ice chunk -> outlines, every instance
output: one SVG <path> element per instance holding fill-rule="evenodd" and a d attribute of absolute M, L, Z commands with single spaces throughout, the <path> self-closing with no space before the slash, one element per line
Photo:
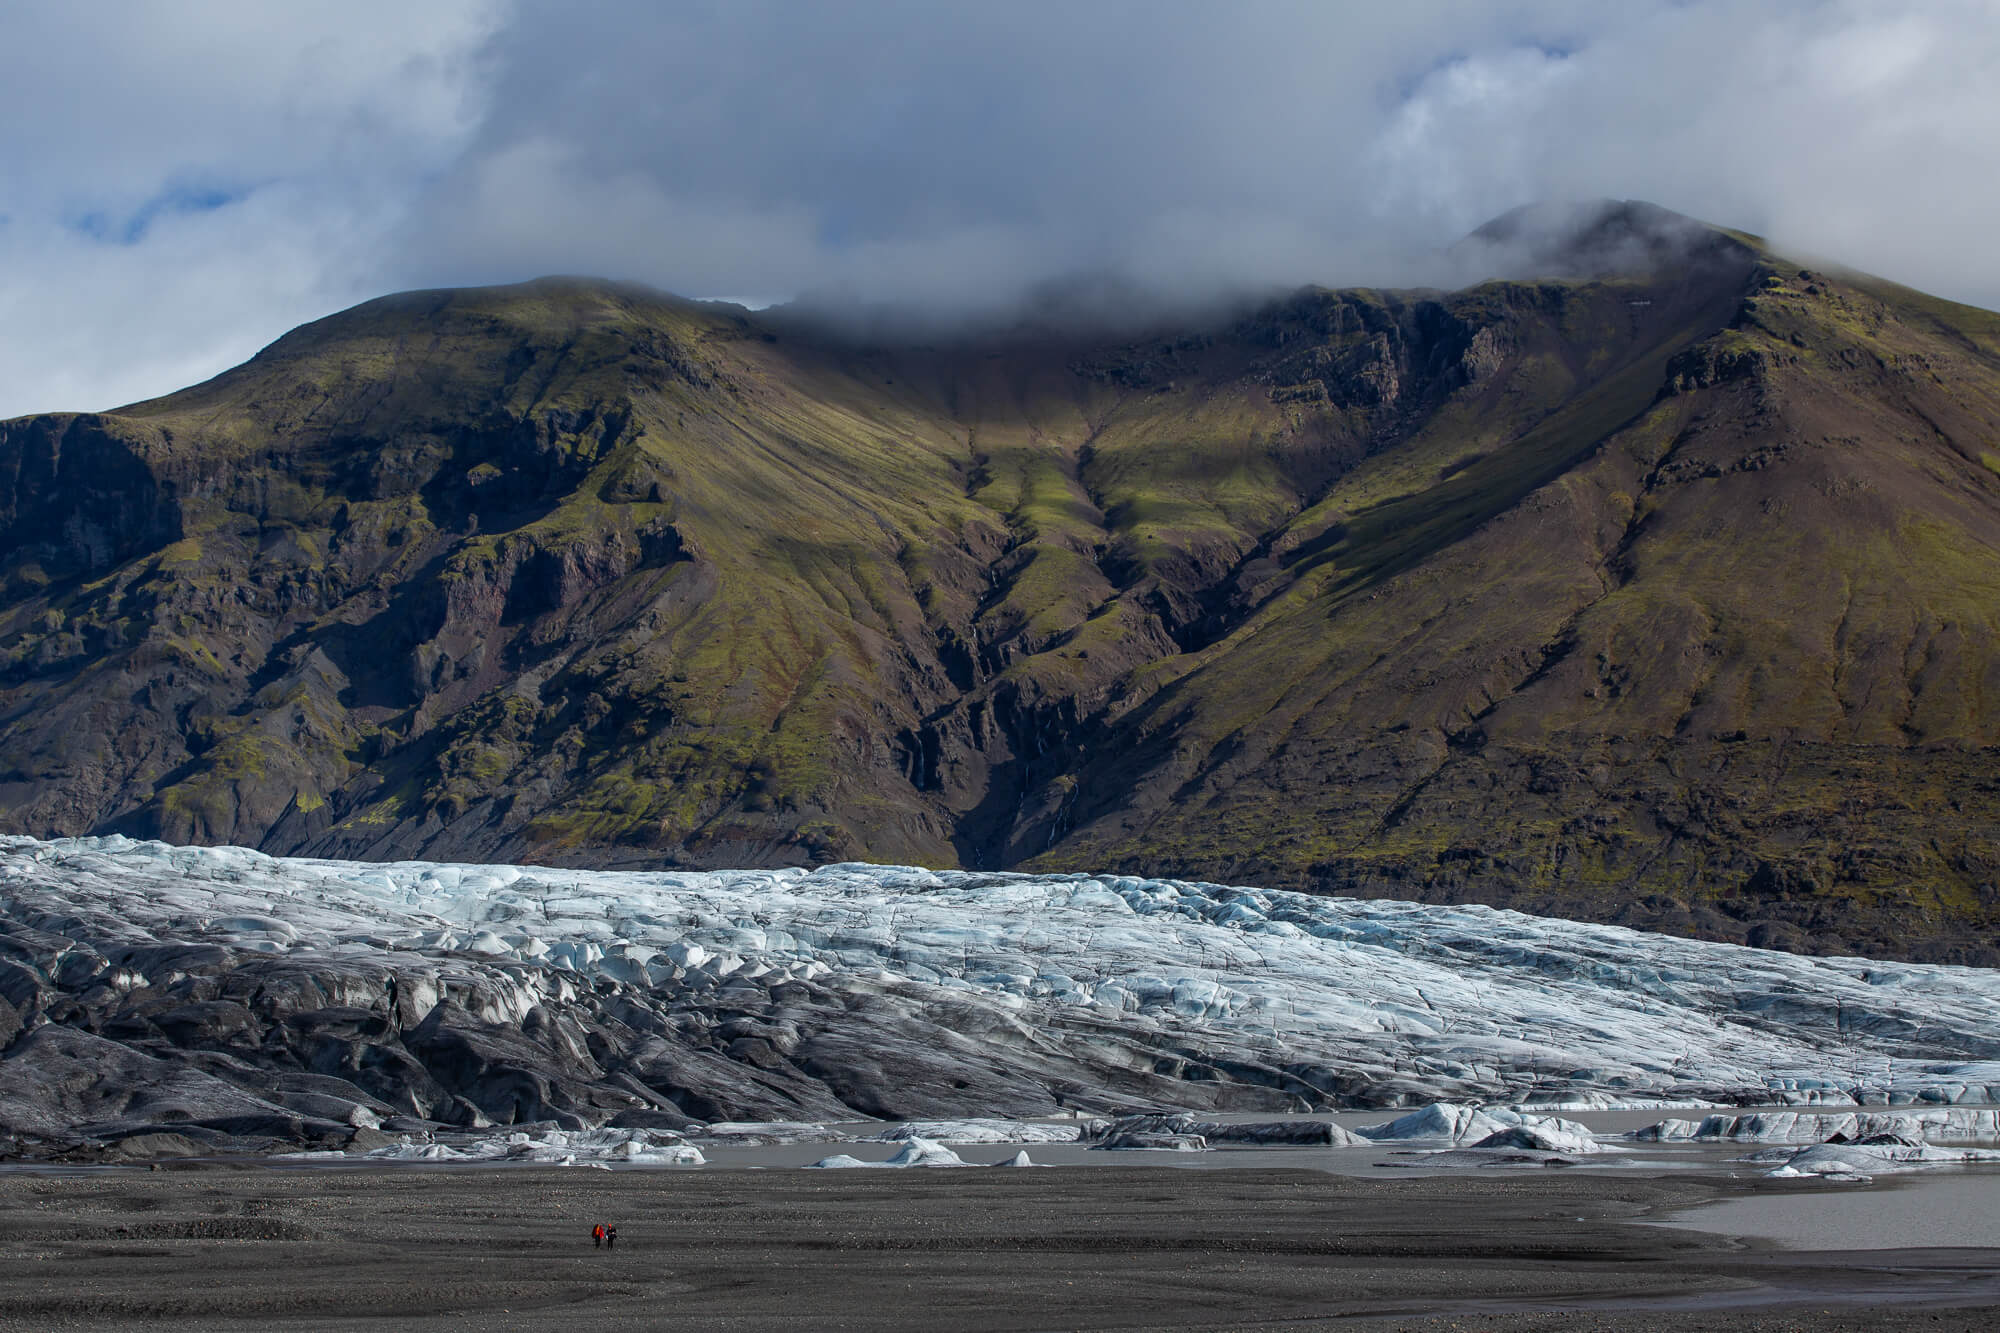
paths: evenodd
<path fill-rule="evenodd" d="M 1851 1141 L 1886 1133 L 1927 1141 L 1980 1141 L 2000 1139 L 2000 1111 L 1969 1107 L 1944 1108 L 1887 1112 L 1800 1112 L 1788 1111 L 1709 1115 L 1696 1125 L 1684 1120 L 1666 1120 L 1633 1132 L 1627 1137 L 1648 1141 L 1676 1140 L 1817 1143 L 1837 1139 Z"/>
<path fill-rule="evenodd" d="M 1865 1180 L 1875 1175 L 1954 1165 L 2000 1163 L 2000 1151 L 1957 1148 L 1950 1149 L 1890 1139 L 1886 1141 L 1836 1144 L 1824 1143 L 1796 1149 L 1771 1149 L 1751 1154 L 1745 1161 L 1780 1163 L 1767 1174 L 1774 1177 L 1820 1176 L 1834 1179 Z"/>
<path fill-rule="evenodd" d="M 1199 1152 L 1208 1150 L 1207 1141 L 1202 1135 L 1155 1130 L 1131 1129 L 1110 1134 L 1091 1146 L 1096 1150 L 1122 1151 L 1137 1150 Z"/>
<path fill-rule="evenodd" d="M 1661 1098 L 1628 1096 L 1612 1091 L 1590 1091 L 1586 1090 L 1515 1104 L 1511 1109 L 1517 1112 L 1572 1112 L 1614 1110 L 1662 1110 L 1715 1109 L 1718 1103 L 1700 1098 Z"/>
<path fill-rule="evenodd" d="M 1093 1135 L 1092 1149 L 1120 1151 L 1127 1150 L 1206 1151 L 1209 1144 L 1201 1132 L 1206 1123 L 1184 1114 L 1142 1114 L 1118 1118 L 1098 1127 Z"/>
<path fill-rule="evenodd" d="M 1389 1122 L 1359 1128 L 1355 1132 L 1364 1139 L 1376 1141 L 1399 1140 L 1440 1140 L 1456 1143 L 1473 1141 L 1499 1132 L 1512 1126 L 1478 1109 L 1447 1103 L 1433 1103 Z"/>
<path fill-rule="evenodd" d="M 1579 1123 L 1553 1116 L 1528 1114 L 1505 1108 L 1485 1110 L 1446 1103 L 1435 1103 L 1386 1123 L 1362 1127 L 1355 1132 L 1364 1139 L 1375 1141 L 1440 1141 L 1468 1147 L 1515 1129 L 1529 1131 L 1553 1144 L 1567 1145 L 1549 1151 L 1594 1152 L 1602 1150 L 1591 1130 Z"/>
<path fill-rule="evenodd" d="M 1683 1119 L 1669 1118 L 1630 1132 L 1627 1137 L 1635 1141 L 1658 1142 L 1679 1142 L 1693 1139 L 1700 1127 L 1699 1123 Z"/>
<path fill-rule="evenodd" d="M 366 1153 L 366 1157 L 373 1160 L 399 1161 L 454 1162 L 473 1160 L 475 1156 L 443 1144 L 427 1143 L 423 1144 L 397 1144 L 376 1148 Z"/>
<path fill-rule="evenodd" d="M 1516 1125 L 1490 1134 L 1469 1146 L 1486 1149 L 1510 1148 L 1569 1155 L 1595 1154 L 1616 1150 L 1600 1143 L 1588 1133 L 1579 1133 L 1549 1125 Z"/>
<path fill-rule="evenodd" d="M 1010 1143 L 1075 1143 L 1087 1127 L 1077 1123 L 1053 1124 L 985 1118 L 958 1120 L 916 1121 L 903 1123 L 869 1137 L 866 1141 L 899 1142 L 921 1139 L 957 1146 Z"/>
<path fill-rule="evenodd" d="M 1203 1148 L 1220 1144 L 1250 1145 L 1353 1146 L 1365 1142 L 1328 1121 L 1305 1119 L 1263 1122 L 1219 1122 L 1180 1112 L 1127 1116 L 1086 1126 L 1083 1137 L 1094 1140 L 1097 1147 L 1173 1147 L 1180 1151 L 1195 1150 L 1192 1140 L 1200 1139 Z M 1169 1140 L 1188 1140 L 1177 1144 Z"/>
<path fill-rule="evenodd" d="M 1378 1161 L 1377 1166 L 1410 1169 L 1454 1168 L 1563 1167 L 1586 1164 L 1584 1158 L 1573 1154 L 1547 1151 L 1533 1148 L 1469 1146 L 1422 1151 L 1405 1150 L 1397 1154 L 1398 1160 Z"/>
<path fill-rule="evenodd" d="M 873 1168 L 929 1168 L 958 1167 L 967 1165 L 949 1147 L 923 1139 L 914 1139 L 892 1157 L 882 1162 L 866 1162 L 846 1154 L 837 1154 L 810 1164 L 813 1168 L 832 1169 L 864 1167 Z"/>
<path fill-rule="evenodd" d="M 1368 1141 L 1328 1121 L 1303 1119 L 1265 1122 L 1199 1122 L 1193 1131 L 1203 1136 L 1210 1145 L 1227 1144 L 1270 1146 L 1321 1146 L 1338 1147 L 1365 1146 Z"/>
<path fill-rule="evenodd" d="M 456 1135 L 453 1142 L 401 1143 L 374 1149 L 365 1154 L 368 1159 L 383 1161 L 466 1162 L 509 1162 L 554 1165 L 591 1165 L 609 1163 L 652 1166 L 705 1164 L 704 1155 L 672 1131 L 606 1129 L 569 1131 L 550 1129 L 538 1132 L 510 1131 L 481 1136 Z"/>
<path fill-rule="evenodd" d="M 822 1123 L 776 1121 L 772 1122 L 718 1122 L 710 1124 L 700 1131 L 701 1135 L 709 1139 L 741 1145 L 770 1145 L 832 1141 L 842 1137 Z"/>
<path fill-rule="evenodd" d="M 867 1162 L 847 1154 L 835 1154 L 808 1164 L 808 1169 L 837 1169 L 860 1168 L 880 1165 L 881 1164 Z"/>
<path fill-rule="evenodd" d="M 618 1145 L 604 1154 L 611 1160 L 638 1165 L 705 1165 L 706 1158 L 699 1148 L 688 1144 L 653 1146 L 634 1141 Z"/>
<path fill-rule="evenodd" d="M 949 1148 L 941 1144 L 919 1138 L 911 1140 L 903 1149 L 882 1164 L 891 1167 L 930 1167 L 961 1166 L 966 1164 Z"/>

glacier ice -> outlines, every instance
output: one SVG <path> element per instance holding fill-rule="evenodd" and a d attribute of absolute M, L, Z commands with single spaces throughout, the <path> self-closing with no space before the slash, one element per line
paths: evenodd
<path fill-rule="evenodd" d="M 1090 1126 L 1081 1137 L 1098 1149 L 1169 1149 L 1179 1151 L 1201 1151 L 1215 1145 L 1350 1147 L 1367 1142 L 1355 1134 L 1328 1121 L 1302 1118 L 1273 1121 L 1215 1121 L 1184 1113 L 1151 1113 L 1119 1117 Z"/>
<path fill-rule="evenodd" d="M 1783 1111 L 1709 1115 L 1699 1122 L 1671 1118 L 1632 1132 L 1628 1137 L 1648 1141 L 1744 1141 L 1812 1144 L 1835 1140 L 1852 1141 L 1889 1133 L 1927 1141 L 2000 1140 L 2000 1110 L 1965 1107 L 1880 1112 L 1814 1113 Z"/>
<path fill-rule="evenodd" d="M 540 1133 L 517 1132 L 502 1136 L 490 1136 L 457 1143 L 435 1142 L 400 1142 L 368 1150 L 361 1155 L 368 1160 L 387 1162 L 471 1162 L 558 1165 L 605 1163 L 653 1166 L 673 1165 L 704 1166 L 706 1158 L 699 1149 L 670 1137 L 642 1131 L 630 1132 L 611 1130 L 575 1132 L 552 1130 Z M 349 1155 L 335 1150 L 287 1155 L 305 1159 L 343 1159 Z"/>
<path fill-rule="evenodd" d="M 837 1154 L 810 1164 L 813 1168 L 827 1169 L 850 1168 L 884 1168 L 888 1169 L 958 1167 L 968 1165 L 946 1145 L 919 1138 L 910 1140 L 899 1152 L 884 1161 L 874 1162 L 864 1161 L 847 1154 Z"/>
<path fill-rule="evenodd" d="M 1124 876 L 998 874 L 850 864 L 806 869 L 639 873 L 429 863 L 357 864 L 104 838 L 39 841 L 0 839 L 0 1034 L 10 1042 L 0 1089 L 0 1131 L 112 1138 L 145 1130 L 334 1143 L 369 1126 L 449 1125 L 478 1132 L 531 1122 L 571 1134 L 605 1126 L 685 1128 L 703 1121 L 805 1126 L 862 1118 L 950 1120 L 1162 1109 L 1268 1111 L 1445 1103 L 1547 1107 L 1889 1103 L 1922 1115 L 2000 1101 L 2000 974 L 1979 969 L 1795 956 L 1486 909 L 1358 900 Z M 1461 1147 L 1527 1122 L 1490 1113 L 1429 1137 Z"/>
<path fill-rule="evenodd" d="M 1532 1130 L 1566 1142 L 1590 1142 L 1595 1151 L 1594 1133 L 1579 1122 L 1507 1108 L 1484 1109 L 1447 1103 L 1433 1103 L 1390 1121 L 1357 1129 L 1360 1138 L 1376 1141 L 1440 1141 L 1465 1147 L 1518 1128 Z"/>
<path fill-rule="evenodd" d="M 1051 1124 L 990 1118 L 905 1122 L 867 1137 L 864 1141 L 885 1142 L 905 1142 L 920 1139 L 955 1146 L 1001 1144 L 1075 1143 L 1095 1126 L 1090 1122 Z"/>
<path fill-rule="evenodd" d="M 2000 1151 L 1962 1148 L 1945 1149 L 1919 1142 L 1862 1142 L 1858 1143 L 1822 1143 L 1794 1149 L 1774 1149 L 1749 1155 L 1744 1161 L 1778 1164 L 1767 1175 L 1777 1178 L 1816 1176 L 1840 1180 L 1865 1181 L 1876 1175 L 1951 1166 L 2000 1163 Z"/>
<path fill-rule="evenodd" d="M 795 1122 L 715 1122 L 701 1127 L 699 1132 L 705 1138 L 738 1146 L 756 1146 L 833 1141 L 843 1137 L 840 1133 L 823 1124 Z"/>
<path fill-rule="evenodd" d="M 1484 1149 L 1508 1148 L 1571 1155 L 1594 1154 L 1619 1150 L 1611 1146 L 1600 1143 L 1595 1135 L 1586 1130 L 1581 1132 L 1555 1124 L 1520 1124 L 1496 1131 L 1472 1143 L 1470 1147 Z"/>

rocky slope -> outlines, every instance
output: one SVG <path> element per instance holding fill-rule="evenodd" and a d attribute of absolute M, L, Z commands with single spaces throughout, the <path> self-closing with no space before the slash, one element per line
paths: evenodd
<path fill-rule="evenodd" d="M 775 865 L 861 859 L 946 866 L 1110 869 L 1438 900 L 1476 900 L 1787 947 L 1991 962 L 2000 956 L 2000 317 L 1784 259 L 1748 239 L 1626 204 L 1535 254 L 1537 276 L 1450 292 L 1306 291 L 1235 317 L 1141 337 L 1040 330 L 927 344 L 831 335 L 804 321 L 581 280 L 388 297 L 298 330 L 218 380 L 119 411 L 0 422 L 0 828 L 37 835 L 111 831 L 288 853 L 627 866 Z"/>

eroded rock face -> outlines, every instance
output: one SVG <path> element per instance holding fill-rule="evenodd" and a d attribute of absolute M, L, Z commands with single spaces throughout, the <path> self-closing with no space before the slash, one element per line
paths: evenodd
<path fill-rule="evenodd" d="M 680 874 L 294 860 L 118 839 L 0 841 L 0 990 L 14 1031 L 0 1056 L 0 1130 L 50 1143 L 170 1134 L 210 1147 L 377 1145 L 375 1134 L 439 1126 L 673 1129 L 695 1122 L 1028 1116 L 1150 1108 L 1244 1111 L 1620 1097 L 1759 1102 L 1805 1089 L 1909 1102 L 1985 1101 L 2000 1089 L 2000 981 L 1979 971 L 1792 957 L 1497 912 L 1318 899 L 1291 893 L 1117 877 L 994 875 L 867 866 Z M 1175 1120 L 1136 1127 L 1219 1138 L 1281 1131 Z"/>
<path fill-rule="evenodd" d="M 9 560 L 20 578 L 31 565 L 35 572 L 11 591 L 16 595 L 29 591 L 37 580 L 103 572 L 133 555 L 177 541 L 183 533 L 175 479 L 152 469 L 144 439 L 116 421 L 92 414 L 61 414 L 0 423 L 0 532 L 7 533 Z"/>

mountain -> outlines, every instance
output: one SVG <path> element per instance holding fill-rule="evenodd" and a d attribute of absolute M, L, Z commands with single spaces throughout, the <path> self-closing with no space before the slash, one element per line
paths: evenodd
<path fill-rule="evenodd" d="M 1601 204 L 1560 224 L 1503 218 L 1461 247 L 1491 272 L 1532 272 L 1451 292 L 1306 289 L 1248 311 L 1122 334 L 1049 324 L 921 341 L 581 279 L 387 297 L 299 329 L 215 381 L 123 410 L 0 422 L 0 829 L 41 836 L 99 831 L 315 856 L 698 868 L 869 860 L 981 868 L 1108 870 L 1439 901 L 1478 901 L 1807 951 L 2000 961 L 2000 316 L 1778 255 L 1759 241 L 1638 204 Z"/>

